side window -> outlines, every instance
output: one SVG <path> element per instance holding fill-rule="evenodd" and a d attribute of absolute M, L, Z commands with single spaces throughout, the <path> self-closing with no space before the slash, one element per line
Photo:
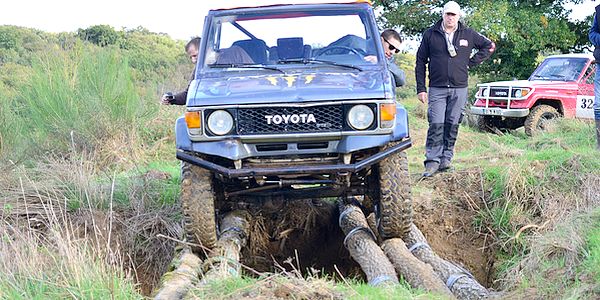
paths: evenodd
<path fill-rule="evenodd" d="M 586 71 L 585 77 L 585 83 L 588 84 L 593 84 L 596 70 L 596 64 L 592 62 Z"/>

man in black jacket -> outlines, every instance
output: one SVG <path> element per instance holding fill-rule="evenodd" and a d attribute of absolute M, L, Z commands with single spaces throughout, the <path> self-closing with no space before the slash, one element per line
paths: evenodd
<path fill-rule="evenodd" d="M 479 64 L 490 56 L 495 49 L 494 43 L 484 36 L 469 28 L 459 21 L 461 14 L 460 6 L 455 1 L 450 1 L 443 6 L 442 19 L 424 32 L 420 46 L 417 53 L 415 73 L 416 77 L 418 99 L 423 103 L 428 102 L 428 118 L 429 126 L 426 143 L 426 156 L 424 177 L 430 177 L 438 171 L 445 171 L 450 169 L 461 116 L 467 101 L 468 69 Z M 426 65 L 428 65 L 429 73 L 429 94 L 425 85 Z M 473 49 L 478 49 L 477 53 L 471 55 Z"/>
<path fill-rule="evenodd" d="M 168 94 L 163 95 L 160 102 L 164 105 L 185 105 L 187 98 L 187 91 L 191 82 L 194 76 L 195 70 L 195 66 L 192 73 L 190 81 L 186 89 L 180 92 L 173 96 Z M 190 59 L 192 63 L 196 66 L 198 53 L 201 39 L 200 37 L 195 37 L 190 40 L 185 46 L 185 50 Z"/>

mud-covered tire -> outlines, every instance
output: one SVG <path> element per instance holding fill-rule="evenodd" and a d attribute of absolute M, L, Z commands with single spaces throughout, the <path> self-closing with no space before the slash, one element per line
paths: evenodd
<path fill-rule="evenodd" d="M 504 122 L 503 122 L 501 117 L 495 116 L 488 116 L 480 115 L 477 119 L 477 127 L 480 131 L 485 132 L 490 132 L 495 133 L 498 129 L 502 129 L 504 126 Z"/>
<path fill-rule="evenodd" d="M 408 161 L 406 153 L 402 151 L 394 153 L 383 160 L 379 163 L 379 194 L 377 206 L 377 221 L 379 234 L 383 239 L 394 238 L 402 238 L 410 231 L 410 227 L 412 223 L 412 217 L 411 182 L 408 169 Z"/>
<path fill-rule="evenodd" d="M 559 112 L 554 107 L 547 105 L 542 104 L 534 107 L 530 112 L 524 123 L 525 133 L 529 136 L 533 136 L 538 133 L 547 129 L 546 127 L 549 121 L 560 117 Z"/>
<path fill-rule="evenodd" d="M 211 250 L 215 245 L 217 240 L 215 210 L 215 196 L 212 186 L 212 174 L 207 170 L 184 162 L 182 163 L 181 200 L 184 223 L 184 228 L 189 242 L 200 245 Z M 202 247 L 193 247 L 194 252 L 202 252 Z"/>

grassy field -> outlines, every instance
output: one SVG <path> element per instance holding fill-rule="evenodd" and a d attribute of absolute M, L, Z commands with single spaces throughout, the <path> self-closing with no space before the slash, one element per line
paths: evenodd
<path fill-rule="evenodd" d="M 184 86 L 188 67 L 183 60 L 170 69 L 174 78 L 160 82 L 139 80 L 142 68 L 131 67 L 140 57 L 121 49 L 74 42 L 70 48 L 51 47 L 38 57 L 1 63 L 0 114 L 0 203 L 2 210 L 0 232 L 0 299 L 31 299 L 98 298 L 137 299 L 148 295 L 169 266 L 176 243 L 156 236 L 160 234 L 181 240 L 182 233 L 178 202 L 179 163 L 174 156 L 173 122 L 182 111 L 182 107 L 159 107 L 157 98 L 166 90 L 175 90 Z M 490 238 L 494 248 L 496 265 L 494 288 L 520 297 L 587 299 L 600 297 L 600 156 L 594 149 L 592 124 L 584 121 L 562 120 L 550 132 L 531 138 L 519 130 L 498 135 L 480 132 L 467 126 L 461 127 L 455 160 L 456 172 L 481 171 L 486 206 L 479 211 L 472 227 Z M 281 272 L 257 277 L 248 276 L 209 284 L 191 291 L 199 298 L 252 298 L 258 295 L 307 298 L 398 299 L 435 297 L 409 288 L 406 283 L 391 289 L 377 289 L 352 279 L 333 281 L 328 275 L 316 273 Z M 424 144 L 427 127 L 425 108 L 406 87 L 399 92 L 407 98 L 400 100 L 408 109 L 414 147 L 408 150 L 411 174 L 416 179 L 423 170 Z M 415 180 L 413 189 L 416 194 L 432 190 L 431 182 Z M 410 64 L 412 57 L 403 57 L 403 64 Z M 147 77 L 159 79 L 159 73 Z M 42 39 L 39 43 L 52 43 Z"/>

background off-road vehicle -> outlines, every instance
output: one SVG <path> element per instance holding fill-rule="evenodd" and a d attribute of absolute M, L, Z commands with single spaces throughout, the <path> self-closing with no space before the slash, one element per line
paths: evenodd
<path fill-rule="evenodd" d="M 479 84 L 476 100 L 471 108 L 470 112 L 480 116 L 478 126 L 483 130 L 514 129 L 524 126 L 526 134 L 530 136 L 545 129 L 549 121 L 558 117 L 579 118 L 586 118 L 593 119 L 593 113 L 594 91 L 593 82 L 595 74 L 595 62 L 592 54 L 567 54 L 550 56 L 543 61 L 527 80 L 498 82 Z"/>
<path fill-rule="evenodd" d="M 210 11 L 205 19 L 199 58 L 194 80 L 189 87 L 185 116 L 176 121 L 177 156 L 182 162 L 182 191 L 181 196 L 188 239 L 211 249 L 216 244 L 219 216 L 230 210 L 262 205 L 268 201 L 333 197 L 341 199 L 360 199 L 366 212 L 375 211 L 379 231 L 382 237 L 400 237 L 407 232 L 412 221 L 408 167 L 404 150 L 411 146 L 406 110 L 395 101 L 395 85 L 388 70 L 372 7 L 367 3 L 335 4 L 278 5 L 253 8 L 241 8 Z M 376 63 L 365 60 L 365 56 L 376 56 Z"/>

